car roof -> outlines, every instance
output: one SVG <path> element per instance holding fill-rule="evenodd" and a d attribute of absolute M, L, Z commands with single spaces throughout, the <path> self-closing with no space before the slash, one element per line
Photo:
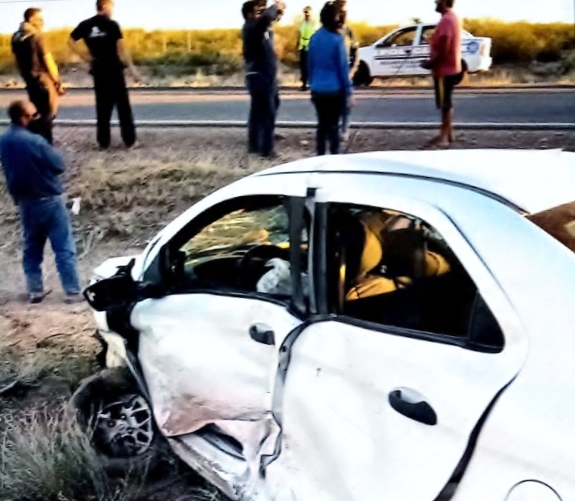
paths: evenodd
<path fill-rule="evenodd" d="M 391 175 L 457 185 L 467 189 L 472 189 L 503 200 L 520 210 L 530 213 L 540 212 L 575 201 L 575 153 L 558 150 L 438 150 L 434 151 L 394 151 L 318 157 L 301 160 L 264 171 L 257 175 L 273 175 L 293 173 L 319 173 L 332 172 L 352 175 L 367 174 Z"/>

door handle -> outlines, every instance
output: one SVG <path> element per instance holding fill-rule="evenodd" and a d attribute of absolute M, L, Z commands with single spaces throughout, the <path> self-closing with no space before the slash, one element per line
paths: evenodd
<path fill-rule="evenodd" d="M 264 324 L 255 324 L 250 327 L 249 332 L 251 338 L 258 343 L 266 345 L 271 346 L 275 345 L 275 333 L 271 328 Z"/>
<path fill-rule="evenodd" d="M 389 403 L 394 410 L 408 418 L 426 425 L 431 426 L 437 425 L 437 414 L 428 402 L 421 400 L 417 402 L 413 402 L 406 398 L 405 390 L 398 389 L 393 391 L 389 395 Z"/>

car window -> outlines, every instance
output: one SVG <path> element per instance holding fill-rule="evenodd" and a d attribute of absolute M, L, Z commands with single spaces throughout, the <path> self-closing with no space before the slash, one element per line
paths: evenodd
<path fill-rule="evenodd" d="M 194 290 L 235 291 L 270 295 L 280 298 L 291 298 L 292 291 L 290 240 L 289 201 L 278 199 L 271 201 L 267 197 L 262 205 L 257 199 L 251 199 L 246 204 L 240 203 L 240 208 L 232 206 L 225 213 L 219 208 L 214 209 L 213 217 L 204 218 L 200 227 L 191 226 L 188 237 L 180 235 L 175 239 L 174 260 L 175 280 L 181 290 Z M 302 236 L 302 272 L 306 272 L 307 256 L 307 228 L 304 228 Z"/>
<path fill-rule="evenodd" d="M 527 216 L 528 219 L 545 231 L 572 251 L 575 252 L 575 201 L 540 213 Z"/>
<path fill-rule="evenodd" d="M 382 47 L 409 46 L 413 45 L 416 36 L 417 28 L 413 27 L 402 30 L 395 34 L 390 37 L 382 43 Z"/>
<path fill-rule="evenodd" d="M 431 26 L 423 28 L 421 38 L 420 45 L 429 45 L 434 32 L 436 27 L 434 26 Z"/>
<path fill-rule="evenodd" d="M 368 323 L 376 327 L 392 327 L 408 333 L 430 334 L 446 341 L 492 351 L 501 351 L 504 342 L 502 331 L 469 275 L 442 235 L 424 221 L 413 216 L 390 210 L 344 205 L 332 205 L 329 212 L 327 245 L 329 277 L 327 287 L 336 311 L 341 317 Z"/>

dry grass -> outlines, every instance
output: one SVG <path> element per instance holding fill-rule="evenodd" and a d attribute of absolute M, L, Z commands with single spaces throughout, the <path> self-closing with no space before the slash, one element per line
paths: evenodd
<path fill-rule="evenodd" d="M 8 425 L 2 437 L 0 463 L 0 500 L 4 501 L 125 501 L 136 498 L 142 489 L 141 480 L 128 477 L 118 480 L 113 480 L 108 476 L 105 465 L 92 447 L 89 439 L 64 412 L 55 412 L 34 413 L 21 417 Z"/>

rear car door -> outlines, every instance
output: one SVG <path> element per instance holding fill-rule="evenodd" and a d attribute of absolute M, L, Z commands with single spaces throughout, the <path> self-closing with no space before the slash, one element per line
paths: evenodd
<path fill-rule="evenodd" d="M 316 234 L 324 243 L 324 252 L 318 249 L 314 268 L 323 270 L 317 277 L 325 276 L 324 286 L 318 285 L 319 318 L 287 342 L 283 396 L 276 406 L 283 432 L 280 457 L 268 467 L 267 478 L 273 485 L 291 485 L 290 500 L 379 500 L 385 498 L 407 501 L 433 501 L 464 469 L 476 435 L 490 407 L 516 376 L 525 360 L 526 347 L 521 326 L 495 279 L 450 219 L 435 207 L 400 195 L 402 184 L 414 182 L 367 175 L 356 186 L 352 177 L 332 174 L 333 187 L 316 192 Z"/>

